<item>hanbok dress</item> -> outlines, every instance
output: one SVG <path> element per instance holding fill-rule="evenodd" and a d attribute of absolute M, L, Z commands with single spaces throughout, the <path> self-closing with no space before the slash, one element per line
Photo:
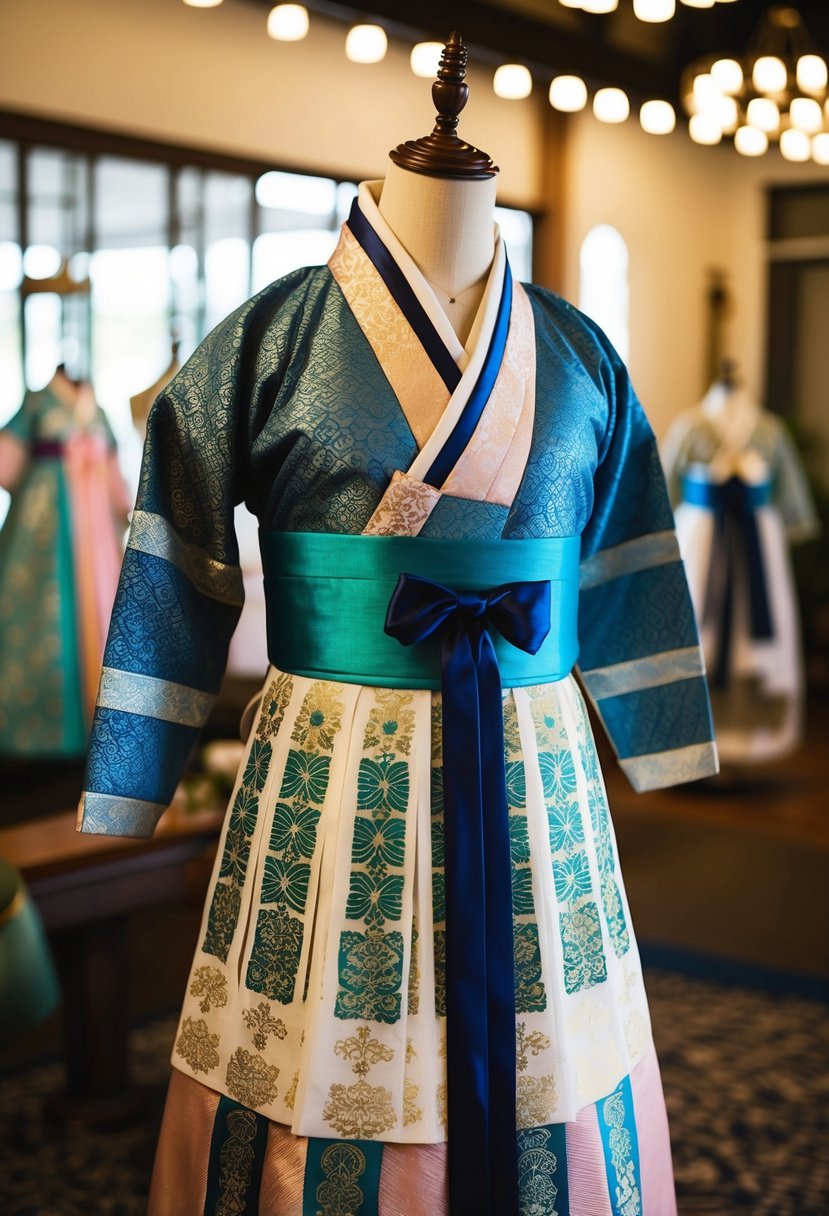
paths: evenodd
<path fill-rule="evenodd" d="M 0 484 L 11 493 L 10 507 L 0 535 L 0 753 L 22 756 L 62 757 L 83 756 L 94 709 L 107 630 L 123 553 L 122 539 L 131 502 L 119 470 L 112 431 L 88 384 L 77 385 L 59 371 L 44 389 L 26 394 L 21 407 L 0 433 Z"/>
<path fill-rule="evenodd" d="M 665 440 L 664 459 L 680 547 L 685 563 L 707 666 L 719 753 L 723 762 L 748 765 L 777 759 L 795 749 L 802 736 L 804 686 L 796 589 L 790 559 L 790 546 L 818 534 L 819 526 L 808 483 L 797 451 L 780 417 L 759 408 L 744 391 L 716 383 L 698 406 L 678 416 Z"/>
<path fill-rule="evenodd" d="M 466 348 L 375 205 L 381 183 L 364 183 L 328 266 L 300 270 L 266 288 L 213 331 L 158 400 L 150 417 L 139 495 L 109 637 L 79 822 L 82 831 L 148 836 L 169 800 L 218 687 L 240 604 L 241 578 L 231 520 L 241 498 L 259 519 L 268 606 L 268 671 L 222 834 L 173 1054 L 174 1068 L 151 1192 L 151 1213 L 258 1212 L 276 1215 L 537 1216 L 671 1216 L 675 1209 L 668 1130 L 640 966 L 601 774 L 583 697 L 571 672 L 579 643 L 581 677 L 634 787 L 644 790 L 710 774 L 716 766 L 708 700 L 692 610 L 655 443 L 620 360 L 596 325 L 550 291 L 513 283 L 501 239 Z"/>

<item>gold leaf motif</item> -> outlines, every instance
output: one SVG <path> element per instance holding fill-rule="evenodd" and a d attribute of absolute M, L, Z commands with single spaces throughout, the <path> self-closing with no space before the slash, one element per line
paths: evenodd
<path fill-rule="evenodd" d="M 290 1085 L 284 1096 L 284 1105 L 289 1109 L 293 1110 L 295 1103 L 299 1077 L 299 1069 L 294 1074 Z"/>
<path fill-rule="evenodd" d="M 411 1062 L 415 1055 L 417 1054 L 413 1044 L 413 1040 L 411 1038 L 407 1038 L 406 1046 L 405 1059 L 407 1064 Z"/>
<path fill-rule="evenodd" d="M 259 740 L 266 741 L 278 733 L 293 689 L 293 678 L 285 673 L 279 673 L 276 679 L 270 683 L 263 696 L 260 715 L 256 730 L 256 735 Z"/>
<path fill-rule="evenodd" d="M 421 1107 L 417 1106 L 416 1102 L 419 1092 L 419 1087 L 407 1077 L 404 1082 L 403 1115 L 404 1126 L 408 1126 L 418 1121 L 423 1117 L 423 1111 Z"/>
<path fill-rule="evenodd" d="M 446 1081 L 442 1081 L 437 1088 L 436 1094 L 438 1110 L 438 1118 L 441 1125 L 446 1126 L 447 1122 L 447 1086 Z"/>
<path fill-rule="evenodd" d="M 351 1086 L 332 1084 L 329 1091 L 329 1099 L 323 1111 L 323 1119 L 345 1138 L 372 1139 L 396 1125 L 397 1119 L 392 1103 L 390 1090 L 380 1086 L 371 1086 L 362 1078 Z"/>
<path fill-rule="evenodd" d="M 229 1134 L 219 1153 L 220 1169 L 218 1187 L 218 1196 L 214 1209 L 215 1216 L 240 1216 L 246 1209 L 247 1193 L 250 1187 L 255 1155 L 252 1143 L 256 1135 L 256 1116 L 253 1111 L 236 1109 L 229 1112 L 226 1121 Z"/>
<path fill-rule="evenodd" d="M 272 1019 L 270 1004 L 266 1001 L 261 1001 L 254 1008 L 242 1010 L 242 1019 L 252 1032 L 254 1046 L 260 1051 L 265 1049 L 269 1035 L 273 1034 L 279 1040 L 286 1038 L 287 1028 L 281 1018 Z"/>
<path fill-rule="evenodd" d="M 238 1101 L 247 1106 L 255 1108 L 273 1102 L 277 1095 L 276 1082 L 280 1069 L 276 1066 L 267 1064 L 265 1060 L 239 1047 L 230 1058 L 227 1068 L 226 1081 L 228 1092 Z"/>
<path fill-rule="evenodd" d="M 315 682 L 306 694 L 295 722 L 291 737 L 293 741 L 299 743 L 303 750 L 311 753 L 332 751 L 335 738 L 340 728 L 343 708 L 343 704 L 339 696 L 342 691 L 342 684 L 319 680 Z"/>
<path fill-rule="evenodd" d="M 524 1076 L 518 1078 L 518 1085 L 516 1109 L 516 1121 L 519 1128 L 539 1127 L 550 1122 L 558 1100 L 557 1089 L 554 1076 L 550 1075 L 542 1077 Z"/>
<path fill-rule="evenodd" d="M 176 1053 L 186 1061 L 194 1073 L 208 1072 L 217 1067 L 219 1063 L 219 1055 L 218 1051 L 219 1035 L 210 1032 L 207 1023 L 202 1019 L 195 1020 L 186 1016 L 182 1021 L 181 1031 L 175 1047 Z"/>
<path fill-rule="evenodd" d="M 551 1047 L 551 1039 L 540 1031 L 526 1032 L 526 1024 L 520 1021 L 517 1025 L 516 1044 L 516 1065 L 519 1072 L 525 1071 L 528 1066 L 528 1050 L 534 1057 Z"/>
<path fill-rule="evenodd" d="M 363 1151 L 353 1144 L 331 1144 L 323 1152 L 319 1161 L 325 1179 L 317 1188 L 315 1197 L 319 1206 L 316 1216 L 353 1216 L 362 1209 L 364 1195 L 356 1181 L 365 1171 L 366 1161 Z"/>
<path fill-rule="evenodd" d="M 227 1004 L 227 981 L 223 974 L 217 968 L 210 966 L 200 966 L 194 971 L 192 980 L 189 990 L 190 996 L 201 997 L 200 1008 L 203 1013 L 209 1012 L 211 1007 L 220 1008 Z"/>
<path fill-rule="evenodd" d="M 368 716 L 364 736 L 364 750 L 376 749 L 383 753 L 391 753 L 409 755 L 415 724 L 413 705 L 414 699 L 411 691 L 379 690 L 375 690 L 375 703 Z"/>
<path fill-rule="evenodd" d="M 353 1072 L 359 1076 L 365 1076 L 373 1065 L 382 1061 L 388 1062 L 394 1057 L 394 1051 L 386 1046 L 378 1039 L 371 1037 L 371 1028 L 367 1025 L 358 1028 L 355 1035 L 339 1041 L 335 1045 L 335 1054 L 351 1062 Z"/>

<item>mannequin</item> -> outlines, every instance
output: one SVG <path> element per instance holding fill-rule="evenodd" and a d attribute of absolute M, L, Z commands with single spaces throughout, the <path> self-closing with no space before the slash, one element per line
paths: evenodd
<path fill-rule="evenodd" d="M 794 750 L 801 738 L 804 693 L 797 604 L 788 547 L 818 533 L 817 516 L 797 451 L 779 417 L 759 407 L 737 378 L 730 359 L 701 402 L 677 417 L 666 439 L 663 459 L 712 686 L 712 699 L 721 759 L 736 768 L 771 762 Z"/>
<path fill-rule="evenodd" d="M 379 203 L 380 213 L 415 262 L 434 292 L 461 342 L 466 342 L 484 292 L 487 274 L 493 258 L 496 178 L 467 180 L 436 177 L 413 173 L 393 163 L 388 168 Z"/>
<path fill-rule="evenodd" d="M 272 285 L 215 329 L 159 398 L 149 417 L 142 478 L 107 652 L 78 825 L 82 831 L 148 836 L 165 809 L 218 688 L 243 596 L 232 511 L 243 497 L 260 522 L 270 663 L 225 822 L 173 1051 L 173 1069 L 150 1201 L 151 1216 L 196 1216 L 243 1209 L 261 1216 L 517 1216 L 520 1211 L 575 1216 L 590 1210 L 675 1216 L 669 1140 L 644 987 L 593 737 L 572 669 L 576 660 L 634 788 L 651 789 L 709 774 L 717 768 L 699 648 L 652 434 L 617 355 L 593 324 L 549 291 L 515 282 L 492 222 L 495 165 L 454 133 L 466 95 L 464 46 L 456 33 L 447 44 L 433 93 L 438 114 L 433 134 L 395 147 L 386 184 L 363 183 L 327 267 L 305 268 Z"/>

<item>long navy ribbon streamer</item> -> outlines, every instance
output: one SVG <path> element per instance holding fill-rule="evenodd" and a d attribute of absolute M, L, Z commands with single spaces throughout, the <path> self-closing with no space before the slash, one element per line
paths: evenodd
<path fill-rule="evenodd" d="M 462 373 L 406 278 L 377 234 L 359 208 L 358 200 L 355 196 L 347 222 L 349 228 L 375 267 L 426 351 L 448 389 L 453 392 L 459 383 Z"/>
<path fill-rule="evenodd" d="M 715 622 L 717 629 L 716 655 L 709 680 L 713 687 L 726 687 L 730 670 L 733 630 L 735 577 L 742 564 L 747 581 L 751 637 L 758 640 L 771 638 L 774 634 L 766 571 L 755 511 L 769 500 L 769 486 L 751 485 L 733 475 L 729 480 L 720 484 L 686 480 L 683 496 L 686 502 L 714 508 L 714 529 L 703 613 L 703 622 Z"/>
<path fill-rule="evenodd" d="M 385 631 L 406 646 L 441 632 L 446 876 L 446 952 L 449 1187 L 451 1216 L 517 1216 L 519 1204 L 515 1122 L 516 1082 L 514 958 L 511 879 L 500 671 L 489 631 L 493 627 L 510 643 L 534 655 L 550 629 L 551 587 L 549 581 L 506 584 L 487 592 L 458 591 L 405 572 L 400 577 L 388 607 Z"/>

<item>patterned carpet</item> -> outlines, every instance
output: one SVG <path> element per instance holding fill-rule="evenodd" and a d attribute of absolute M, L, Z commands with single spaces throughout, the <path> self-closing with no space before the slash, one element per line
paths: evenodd
<path fill-rule="evenodd" d="M 647 979 L 670 1116 L 681 1216 L 733 1216 L 829 1216 L 829 1017 L 824 1003 L 798 996 L 776 995 L 653 969 Z M 144 1124 L 126 1129 L 94 1132 L 77 1127 L 57 1128 L 42 1119 L 42 1097 L 60 1088 L 61 1066 L 52 1062 L 0 1079 L 0 1213 L 4 1216 L 142 1216 L 176 1020 L 167 1016 L 134 1032 L 134 1078 L 151 1093 L 150 1113 Z"/>

